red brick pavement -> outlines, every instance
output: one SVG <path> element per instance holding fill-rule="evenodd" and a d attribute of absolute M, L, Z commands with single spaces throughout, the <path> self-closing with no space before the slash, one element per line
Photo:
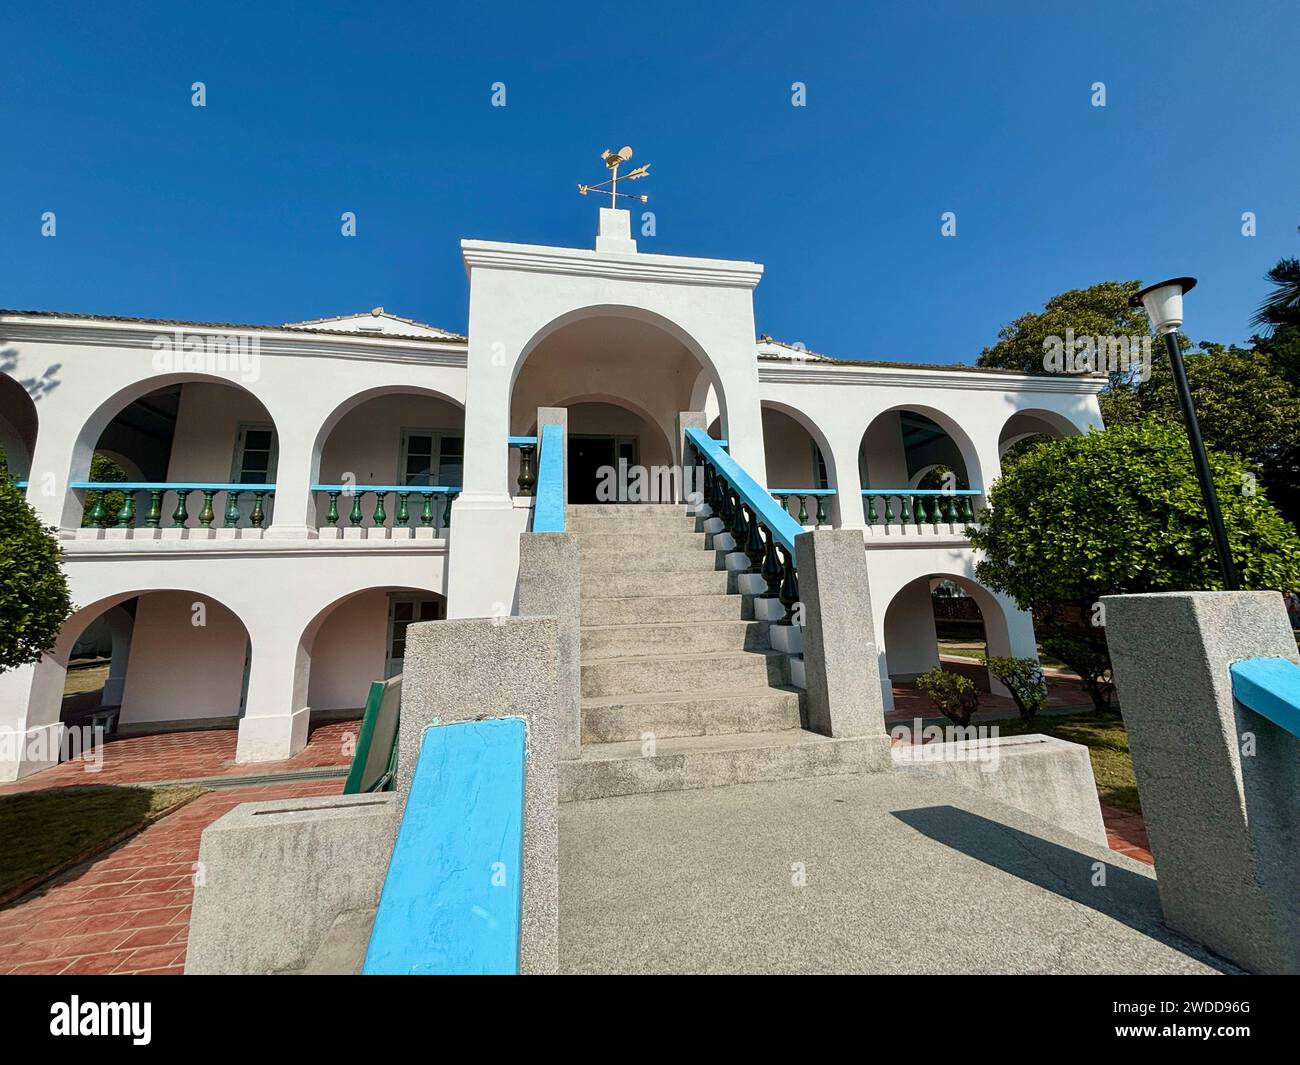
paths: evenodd
<path fill-rule="evenodd" d="M 1107 833 L 1109 848 L 1136 860 L 1149 864 L 1154 865 L 1148 837 L 1141 814 L 1130 812 L 1102 804 L 1102 813 Z"/>
<path fill-rule="evenodd" d="M 360 724 L 358 720 L 324 724 L 312 730 L 305 749 L 286 761 L 235 764 L 237 732 L 231 729 L 163 733 L 152 735 L 109 737 L 102 749 L 102 763 L 97 771 L 91 771 L 96 761 L 89 757 L 78 758 L 11 784 L 0 785 L 0 795 L 70 785 L 113 785 L 220 776 L 278 773 L 313 768 L 349 765 L 353 746 Z"/>
<path fill-rule="evenodd" d="M 183 970 L 193 889 L 192 880 L 203 828 L 241 802 L 341 793 L 342 779 L 227 788 L 208 792 L 99 858 L 66 873 L 34 895 L 0 912 L 0 974 L 180 974 Z M 52 777 L 58 769 L 36 776 Z"/>

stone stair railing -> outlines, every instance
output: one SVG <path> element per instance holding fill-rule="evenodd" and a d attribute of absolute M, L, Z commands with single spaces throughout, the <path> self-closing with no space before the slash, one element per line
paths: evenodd
<path fill-rule="evenodd" d="M 747 573 L 761 575 L 768 587 L 758 598 L 779 600 L 785 611 L 777 623 L 784 626 L 792 624 L 795 606 L 799 601 L 795 538 L 803 531 L 802 526 L 725 451 L 722 442 L 709 437 L 703 429 L 690 428 L 684 433 L 692 450 L 695 464 L 704 470 L 703 497 L 714 515 L 718 515 L 732 535 L 738 551 L 743 551 L 750 561 Z"/>

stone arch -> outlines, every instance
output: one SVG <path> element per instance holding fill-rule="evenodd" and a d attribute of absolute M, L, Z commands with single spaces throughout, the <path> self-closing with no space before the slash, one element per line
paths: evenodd
<path fill-rule="evenodd" d="M 345 593 L 319 609 L 303 627 L 297 643 L 295 670 L 299 683 L 295 685 L 294 709 L 310 705 L 314 711 L 347 710 L 362 707 L 371 681 L 382 679 L 382 668 L 387 656 L 388 622 L 388 597 L 394 593 L 409 593 L 428 597 L 442 603 L 445 617 L 445 597 L 440 589 L 402 585 L 367 585 Z M 339 676 L 330 676 L 327 682 L 318 674 L 313 685 L 313 662 L 318 650 L 318 639 L 331 640 L 326 650 Z M 344 628 L 335 641 L 331 629 L 340 626 Z M 352 655 L 350 659 L 340 658 L 345 654 Z"/>
<path fill-rule="evenodd" d="M 1010 414 L 999 431 L 998 450 L 1000 457 L 1012 446 L 1026 439 L 1041 435 L 1054 439 L 1060 439 L 1081 434 L 1084 430 L 1069 418 L 1055 411 L 1042 408 L 1023 408 Z"/>
<path fill-rule="evenodd" d="M 39 423 L 39 417 L 35 402 L 27 389 L 17 379 L 0 370 L 0 447 L 3 451 L 11 480 L 26 480 L 31 473 L 31 465 L 35 450 Z"/>

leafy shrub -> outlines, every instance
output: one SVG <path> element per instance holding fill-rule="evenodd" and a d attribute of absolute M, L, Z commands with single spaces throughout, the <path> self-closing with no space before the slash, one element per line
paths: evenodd
<path fill-rule="evenodd" d="M 980 659 L 987 667 L 991 676 L 1005 686 L 1010 692 L 1015 702 L 1022 720 L 1031 721 L 1046 705 L 1048 690 L 1046 679 L 1039 663 L 1035 658 L 1024 658 L 993 656 L 985 654 Z"/>
<path fill-rule="evenodd" d="M 979 695 L 974 683 L 963 675 L 937 666 L 916 678 L 917 688 L 931 699 L 935 706 L 958 726 L 967 726 L 978 707 Z"/>
<path fill-rule="evenodd" d="M 0 672 L 20 665 L 37 661 L 42 653 L 53 647 L 61 627 L 72 610 L 65 576 L 60 565 L 60 548 L 53 529 L 43 526 L 34 510 L 26 502 L 23 492 L 8 481 L 7 476 L 0 476 Z"/>

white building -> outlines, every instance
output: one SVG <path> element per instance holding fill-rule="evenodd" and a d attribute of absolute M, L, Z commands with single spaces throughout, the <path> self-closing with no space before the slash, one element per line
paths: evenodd
<path fill-rule="evenodd" d="M 75 610 L 54 650 L 37 664 L 0 674 L 1 779 L 13 779 L 48 764 L 27 754 L 58 734 L 68 654 L 88 625 L 103 616 L 113 635 L 113 666 L 103 702 L 121 705 L 120 728 L 134 730 L 238 721 L 240 761 L 281 760 L 304 747 L 310 718 L 357 712 L 371 681 L 400 670 L 404 624 L 413 620 L 510 614 L 515 594 L 520 532 L 528 528 L 533 498 L 520 492 L 520 465 L 540 407 L 567 407 L 569 502 L 591 501 L 597 468 L 620 460 L 647 466 L 680 463 L 679 413 L 703 410 L 732 455 L 760 483 L 786 497 L 790 511 L 834 526 L 862 530 L 883 673 L 908 678 L 937 662 L 930 584 L 948 578 L 975 596 L 994 652 L 1034 655 L 1031 619 L 978 584 L 961 514 L 964 499 L 977 511 L 1009 444 L 1032 434 L 1067 435 L 1101 424 L 1096 397 L 1105 379 L 1027 376 L 964 368 L 838 361 L 756 336 L 752 294 L 764 271 L 758 263 L 639 253 L 625 212 L 603 209 L 595 251 L 463 240 L 470 290 L 468 338 L 382 311 L 269 327 L 14 311 L 0 312 L 0 446 L 42 520 L 59 528 Z M 135 489 L 112 497 L 89 480 L 96 451 L 117 463 Z M 945 469 L 968 495 L 918 496 L 906 493 Z"/>

